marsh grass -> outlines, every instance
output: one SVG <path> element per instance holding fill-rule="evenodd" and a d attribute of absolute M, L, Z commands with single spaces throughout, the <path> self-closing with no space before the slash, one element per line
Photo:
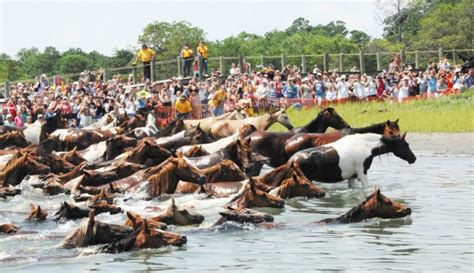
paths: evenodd
<path fill-rule="evenodd" d="M 363 127 L 374 123 L 378 123 L 388 119 L 393 120 L 400 119 L 399 125 L 402 131 L 417 132 L 474 132 L 474 108 L 473 102 L 474 90 L 471 89 L 460 94 L 431 99 L 419 100 L 415 100 L 403 103 L 375 102 L 349 103 L 336 105 L 330 105 L 353 127 Z M 288 112 L 289 117 L 295 127 L 303 126 L 316 116 L 320 110 L 319 108 L 301 110 L 289 109 Z M 285 131 L 286 129 L 278 124 L 276 124 L 269 129 L 275 131 Z"/>

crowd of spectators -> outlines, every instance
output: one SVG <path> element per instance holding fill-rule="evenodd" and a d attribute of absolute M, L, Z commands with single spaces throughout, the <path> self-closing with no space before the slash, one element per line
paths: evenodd
<path fill-rule="evenodd" d="M 101 78 L 82 77 L 77 81 L 63 81 L 49 82 L 45 75 L 41 75 L 38 82 L 34 84 L 19 83 L 11 87 L 10 96 L 5 98 L 0 91 L 0 124 L 20 128 L 39 119 L 60 115 L 68 120 L 71 127 L 82 127 L 90 125 L 106 113 L 126 114 L 132 116 L 143 110 L 151 110 L 161 107 L 172 108 L 176 116 L 184 118 L 201 118 L 209 114 L 217 116 L 222 114 L 226 105 L 239 105 L 245 109 L 248 115 L 253 115 L 254 110 L 260 106 L 290 99 L 310 100 L 320 104 L 326 101 L 341 101 L 352 100 L 357 101 L 373 99 L 401 102 L 411 96 L 438 97 L 449 91 L 473 87 L 474 67 L 462 73 L 460 67 L 451 65 L 446 57 L 440 62 L 430 63 L 425 70 L 414 70 L 409 66 L 403 64 L 398 55 L 393 58 L 388 69 L 374 76 L 354 72 L 343 74 L 336 70 L 323 71 L 316 66 L 307 73 L 303 74 L 298 66 L 288 65 L 281 71 L 271 67 L 258 66 L 253 70 L 249 70 L 250 66 L 245 62 L 245 67 L 241 68 L 233 63 L 226 77 L 215 71 L 200 81 L 195 77 L 174 77 L 167 81 L 151 82 L 149 78 L 143 77 L 142 84 L 134 85 L 131 75 L 125 81 L 121 75 L 115 75 L 104 83 Z M 155 53 L 142 48 L 143 52 L 136 60 L 151 61 Z M 199 52 L 207 59 L 207 47 Z M 186 46 L 183 51 L 190 49 Z"/>

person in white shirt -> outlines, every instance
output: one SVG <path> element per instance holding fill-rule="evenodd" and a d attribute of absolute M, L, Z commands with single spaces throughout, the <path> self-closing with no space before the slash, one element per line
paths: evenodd
<path fill-rule="evenodd" d="M 398 92 L 397 96 L 398 102 L 401 102 L 408 97 L 409 93 L 409 79 L 408 77 L 404 77 L 402 80 L 400 85 L 399 86 Z"/>
<path fill-rule="evenodd" d="M 337 93 L 334 84 L 331 82 L 327 84 L 326 95 L 325 97 L 327 101 L 334 101 L 336 99 L 337 95 Z"/>
<path fill-rule="evenodd" d="M 267 98 L 270 93 L 270 88 L 268 84 L 268 82 L 266 79 L 262 81 L 262 84 L 257 87 L 256 94 L 255 94 L 258 100 Z"/>
<path fill-rule="evenodd" d="M 337 93 L 337 98 L 338 100 L 343 99 L 347 99 L 349 96 L 349 84 L 346 80 L 346 76 L 344 75 L 342 75 L 339 81 L 338 80 L 336 85 Z"/>

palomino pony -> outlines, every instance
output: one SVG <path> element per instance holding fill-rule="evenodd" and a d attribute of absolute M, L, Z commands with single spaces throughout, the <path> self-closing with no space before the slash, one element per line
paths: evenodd
<path fill-rule="evenodd" d="M 293 129 L 293 126 L 290 121 L 284 109 L 273 113 L 268 113 L 261 116 L 254 117 L 241 120 L 223 120 L 215 122 L 212 126 L 210 130 L 210 135 L 215 138 L 218 139 L 230 136 L 235 133 L 246 124 L 250 124 L 254 126 L 259 130 L 267 130 L 272 125 L 277 122 L 284 126 L 289 130 Z"/>
<path fill-rule="evenodd" d="M 315 147 L 334 142 L 349 134 L 373 133 L 387 136 L 400 135 L 400 130 L 398 124 L 398 120 L 394 122 L 387 120 L 388 121 L 361 128 L 346 128 L 334 132 L 326 133 L 299 133 L 291 135 L 288 133 L 277 133 L 261 132 L 259 131 L 251 135 L 252 143 L 252 150 L 265 156 L 270 157 L 271 166 L 277 167 L 287 162 L 290 157 L 295 153 L 304 149 Z"/>
<path fill-rule="evenodd" d="M 364 188 L 368 186 L 367 172 L 371 165 L 372 161 L 375 156 L 392 152 L 396 156 L 406 161 L 411 164 L 416 161 L 416 157 L 410 149 L 408 144 L 405 140 L 406 133 L 401 136 L 394 136 L 388 137 L 377 134 L 370 133 L 366 134 L 357 134 L 347 136 L 333 143 L 313 148 L 306 149 L 296 153 L 290 158 L 289 162 L 297 162 L 303 172 L 309 179 L 329 183 L 339 182 L 345 180 L 349 180 L 349 185 L 352 186 L 357 178 L 362 184 Z"/>
<path fill-rule="evenodd" d="M 320 223 L 339 223 L 344 224 L 349 223 L 360 222 L 372 218 L 377 218 L 375 217 L 386 219 L 399 218 L 407 216 L 411 214 L 411 209 L 405 205 L 401 203 L 392 201 L 387 197 L 381 194 L 378 187 L 374 192 L 367 197 L 365 201 L 361 202 L 358 206 L 354 207 L 343 215 L 336 218 L 328 218 L 317 222 Z"/>
<path fill-rule="evenodd" d="M 26 147 L 30 144 L 28 142 L 25 138 L 23 133 L 19 131 L 14 131 L 0 135 L 0 149 L 5 149 L 6 147 L 13 146 L 21 148 Z"/>
<path fill-rule="evenodd" d="M 208 117 L 203 119 L 195 120 L 184 120 L 185 127 L 189 129 L 197 125 L 198 124 L 200 124 L 200 126 L 206 134 L 210 135 L 210 130 L 214 123 L 215 123 L 222 120 L 241 120 L 247 118 L 247 116 L 241 109 L 237 109 L 232 111 L 216 117 Z"/>

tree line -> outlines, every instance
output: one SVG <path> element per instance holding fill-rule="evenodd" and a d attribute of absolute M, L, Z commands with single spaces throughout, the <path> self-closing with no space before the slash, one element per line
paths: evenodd
<path fill-rule="evenodd" d="M 261 35 L 244 32 L 219 40 L 207 42 L 211 56 L 261 55 L 274 56 L 283 54 L 292 55 L 330 53 L 346 53 L 387 51 L 394 52 L 403 49 L 435 49 L 439 47 L 450 49 L 473 48 L 474 38 L 473 32 L 474 2 L 470 0 L 376 0 L 377 15 L 384 26 L 384 32 L 382 38 L 374 38 L 360 30 L 349 30 L 344 21 L 333 21 L 326 24 L 313 25 L 305 18 L 296 18 L 290 26 L 284 30 L 274 30 Z M 9 80 L 30 79 L 43 73 L 49 75 L 77 73 L 86 70 L 95 70 L 106 67 L 120 67 L 130 65 L 136 52 L 129 49 L 117 49 L 112 56 L 107 56 L 96 51 L 86 53 L 79 48 L 74 48 L 61 52 L 50 46 L 41 51 L 36 48 L 26 48 L 19 50 L 15 59 L 5 54 L 0 54 L 0 81 Z M 188 44 L 195 48 L 201 39 L 206 40 L 206 35 L 204 30 L 185 21 L 169 22 L 154 22 L 147 25 L 138 39 L 138 43 L 145 43 L 158 52 L 156 60 L 165 60 L 176 58 L 184 44 Z"/>

